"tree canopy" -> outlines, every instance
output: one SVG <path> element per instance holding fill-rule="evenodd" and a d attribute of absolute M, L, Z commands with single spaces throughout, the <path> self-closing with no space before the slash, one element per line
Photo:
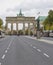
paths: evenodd
<path fill-rule="evenodd" d="M 0 29 L 2 26 L 3 22 L 1 18 L 0 19 Z"/>
<path fill-rule="evenodd" d="M 48 13 L 48 15 L 44 22 L 43 23 L 45 30 L 53 30 L 53 10 L 50 10 Z"/>

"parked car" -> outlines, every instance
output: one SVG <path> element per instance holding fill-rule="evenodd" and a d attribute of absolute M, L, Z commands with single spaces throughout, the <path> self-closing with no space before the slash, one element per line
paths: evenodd
<path fill-rule="evenodd" d="M 53 30 L 48 31 L 48 30 L 44 31 L 43 32 L 43 36 L 46 37 L 53 37 Z"/>
<path fill-rule="evenodd" d="M 53 32 L 50 32 L 49 35 L 51 37 L 53 37 Z"/>

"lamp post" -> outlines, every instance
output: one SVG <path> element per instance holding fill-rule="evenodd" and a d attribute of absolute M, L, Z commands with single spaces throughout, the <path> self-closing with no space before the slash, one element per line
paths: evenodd
<path fill-rule="evenodd" d="M 37 21 L 37 39 L 40 39 L 40 20 L 38 16 Z M 39 14 L 40 14 L 40 13 L 39 12 Z"/>

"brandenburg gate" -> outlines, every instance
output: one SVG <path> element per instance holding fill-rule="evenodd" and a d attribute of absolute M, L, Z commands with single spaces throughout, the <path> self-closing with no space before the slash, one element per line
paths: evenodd
<path fill-rule="evenodd" d="M 13 23 L 16 23 L 16 30 L 18 35 L 18 25 L 19 23 L 23 23 L 23 33 L 25 36 L 25 23 L 28 23 L 28 35 L 30 35 L 30 23 L 34 24 L 33 25 L 33 35 L 35 32 L 35 26 L 36 24 L 35 17 L 27 17 L 23 16 L 21 10 L 20 11 L 19 15 L 18 15 L 15 17 L 6 17 L 6 27 L 8 27 L 8 23 L 11 23 L 11 34 L 13 34 Z"/>

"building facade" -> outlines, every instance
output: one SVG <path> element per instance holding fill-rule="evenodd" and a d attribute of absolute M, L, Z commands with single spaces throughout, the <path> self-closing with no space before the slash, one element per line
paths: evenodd
<path fill-rule="evenodd" d="M 18 35 L 18 25 L 19 23 L 23 23 L 23 33 L 25 36 L 25 23 L 28 23 L 28 35 L 30 35 L 30 32 L 31 28 L 30 24 L 32 24 L 33 35 L 34 33 L 35 35 L 35 30 L 36 22 L 35 17 L 27 17 L 23 16 L 22 12 L 21 11 L 20 9 L 19 15 L 18 15 L 15 17 L 6 17 L 6 25 L 7 29 L 8 30 L 8 23 L 11 23 L 11 34 L 13 34 L 13 23 L 16 23 L 16 30 Z M 8 33 L 8 32 L 7 30 L 7 35 Z"/>

